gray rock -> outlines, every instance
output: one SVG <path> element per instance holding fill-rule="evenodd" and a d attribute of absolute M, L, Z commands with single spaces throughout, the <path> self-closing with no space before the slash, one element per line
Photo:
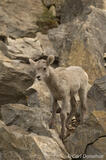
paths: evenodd
<path fill-rule="evenodd" d="M 70 21 L 74 19 L 74 18 L 78 16 L 78 17 L 81 16 L 82 13 L 85 8 L 86 10 L 88 6 L 89 7 L 91 5 L 97 7 L 97 8 L 106 9 L 106 4 L 105 0 L 79 0 L 80 1 L 76 0 L 43 0 L 44 5 L 47 7 L 52 7 L 50 6 L 55 5 L 56 9 L 57 16 L 60 17 L 61 23 L 65 23 Z"/>
<path fill-rule="evenodd" d="M 22 160 L 22 159 L 18 153 L 14 151 L 8 151 L 4 150 L 2 154 L 2 160 L 7 160 L 9 159 L 14 160 Z"/>
<path fill-rule="evenodd" d="M 26 95 L 28 95 L 28 99 L 31 100 L 30 93 L 34 93 L 35 92 L 34 96 L 36 96 L 35 99 L 35 100 L 38 105 L 39 107 L 40 105 L 40 108 L 44 109 L 45 108 L 49 113 L 51 109 L 51 98 L 50 93 L 45 83 L 42 81 L 35 80 L 33 84 L 31 84 L 33 85 L 29 87 L 26 91 Z M 33 104 L 33 100 L 32 98 L 32 102 Z M 28 94 L 29 92 L 29 96 Z"/>
<path fill-rule="evenodd" d="M 9 159 L 9 158 L 13 158 L 13 160 L 14 160 L 14 157 L 18 159 L 17 160 L 52 160 L 50 159 L 55 160 L 55 159 L 57 160 L 66 159 L 66 155 L 64 154 L 62 150 L 59 146 L 57 142 L 51 138 L 46 136 L 40 136 L 36 134 L 30 133 L 32 134 L 29 134 L 20 128 L 15 126 L 7 127 L 1 120 L 0 122 L 0 149 L 4 150 L 4 156 Z"/>
<path fill-rule="evenodd" d="M 50 117 L 50 112 L 46 111 L 44 107 L 44 109 L 38 108 L 36 105 L 36 108 L 31 108 L 27 106 L 20 104 L 6 104 L 1 106 L 1 118 L 6 124 L 6 125 L 10 126 L 12 125 L 16 125 L 31 133 L 32 132 L 33 132 L 39 135 L 49 136 L 49 137 L 51 136 L 48 125 Z"/>
<path fill-rule="evenodd" d="M 0 160 L 3 160 L 2 152 L 0 150 Z"/>
<path fill-rule="evenodd" d="M 42 49 L 43 56 L 47 56 L 46 57 L 50 55 L 55 55 L 53 56 L 58 57 L 58 54 L 54 48 L 54 47 L 48 36 L 48 35 L 43 34 L 39 32 L 36 34 L 36 38 L 39 40 L 41 49 Z"/>
<path fill-rule="evenodd" d="M 88 6 L 89 7 L 91 5 L 98 8 L 105 9 L 106 5 L 106 4 L 105 0 L 100 0 L 102 1 L 98 0 L 78 0 L 80 1 L 76 0 L 65 0 L 63 6 L 62 4 L 61 13 L 61 22 L 64 23 L 68 22 L 72 20 L 76 17 L 79 16 L 77 17 L 81 16 L 81 15 L 85 9 L 86 11 Z"/>
<path fill-rule="evenodd" d="M 37 91 L 35 89 L 30 87 L 30 88 L 27 89 L 25 93 L 25 94 L 27 98 L 27 105 L 30 107 L 35 107 L 40 106 L 39 102 L 38 95 Z"/>
<path fill-rule="evenodd" d="M 8 50 L 7 46 L 6 45 L 3 41 L 0 40 L 0 50 L 3 54 L 5 56 L 9 57 Z"/>
<path fill-rule="evenodd" d="M 27 37 L 15 39 L 8 38 L 8 54 L 11 59 L 18 59 L 22 61 L 27 63 L 29 62 L 29 58 L 37 61 L 38 60 L 42 58 L 46 58 L 47 56 L 51 54 L 57 57 L 58 57 L 58 56 L 52 45 L 51 41 L 49 40 L 48 35 L 45 35 L 39 32 L 37 33 L 35 38 L 29 38 Z"/>
<path fill-rule="evenodd" d="M 64 140 L 64 144 L 67 150 L 70 155 L 80 155 L 85 153 L 85 150 L 87 145 L 92 143 L 100 137 L 102 136 L 106 136 L 106 129 L 105 125 L 106 127 L 105 121 L 106 123 L 106 112 L 95 111 L 94 113 L 89 116 L 89 118 L 85 123 L 85 124 L 78 126 L 74 132 L 75 133 L 71 133 L 69 137 Z"/>
<path fill-rule="evenodd" d="M 20 99 L 24 101 L 24 103 L 26 102 L 26 98 L 24 94 L 24 91 L 32 84 L 33 80 L 33 78 L 30 73 L 31 73 L 31 69 L 29 65 L 21 63 L 17 60 L 13 60 L 13 61 L 9 59 L 3 55 L 3 57 L 1 54 L 0 67 L 0 104 L 13 103 L 19 102 L 19 101 Z M 20 102 L 21 104 L 22 102 L 22 101 Z"/>
<path fill-rule="evenodd" d="M 105 76 L 101 78 L 96 80 L 95 81 L 93 85 L 89 91 L 88 94 L 88 101 L 90 108 L 90 109 L 99 110 L 105 110 L 106 112 L 106 76 Z"/>
<path fill-rule="evenodd" d="M 38 17 L 43 13 L 44 7 L 41 0 L 34 0 L 36 1 L 30 0 L 32 1 L 26 0 L 11 0 L 7 1 L 7 0 L 5 1 L 1 1 L 0 4 L 0 31 L 4 31 L 5 28 L 7 28 L 7 32 L 9 36 L 16 38 L 22 37 L 26 36 L 24 37 L 30 36 L 28 37 L 33 37 L 36 33 L 38 29 L 38 26 L 36 24 Z"/>
<path fill-rule="evenodd" d="M 103 138 L 100 138 L 94 142 L 94 143 L 87 146 L 86 153 L 87 158 L 84 158 L 87 160 L 89 156 L 89 160 L 95 159 L 93 160 L 95 160 L 99 159 L 104 160 L 106 159 L 106 137 L 101 137 Z"/>
<path fill-rule="evenodd" d="M 26 38 L 20 38 L 13 40 L 15 39 L 8 38 L 8 51 L 9 55 L 11 58 L 12 59 L 19 59 L 24 61 L 27 60 L 27 63 L 29 58 L 30 58 L 35 60 L 40 58 L 42 55 L 43 54 L 42 49 L 40 45 L 40 43 L 38 39 L 36 38 L 28 38 L 24 37 Z"/>
<path fill-rule="evenodd" d="M 82 66 L 88 74 L 90 82 L 90 83 L 94 82 L 95 79 L 100 77 L 106 74 L 106 70 L 104 66 L 104 63 L 103 56 L 106 43 L 106 16 L 106 12 L 103 10 L 91 6 L 84 10 L 81 16 L 77 17 L 72 21 L 67 23 L 62 24 L 57 28 L 50 30 L 48 34 L 49 37 L 52 42 L 55 49 L 59 55 L 60 61 L 60 65 L 62 66 L 66 66 L 73 65 Z"/>

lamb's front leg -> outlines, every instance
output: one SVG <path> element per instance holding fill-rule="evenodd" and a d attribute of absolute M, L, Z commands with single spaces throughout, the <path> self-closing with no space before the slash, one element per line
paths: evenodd
<path fill-rule="evenodd" d="M 54 102 L 54 98 L 52 94 L 51 95 L 50 97 L 51 101 L 50 111 L 52 114 Z M 60 113 L 61 112 L 61 108 L 59 104 L 58 105 L 58 101 L 56 105 L 57 108 L 56 113 Z"/>
<path fill-rule="evenodd" d="M 52 101 L 52 116 L 50 121 L 49 128 L 52 129 L 54 128 L 55 121 L 57 108 L 57 101 L 53 96 Z"/>
<path fill-rule="evenodd" d="M 61 127 L 61 133 L 60 137 L 62 140 L 66 137 L 67 133 L 66 122 L 67 118 L 67 114 L 68 108 L 70 105 L 70 97 L 68 96 L 64 98 L 62 102 L 62 109 L 60 115 L 61 121 L 61 125 L 62 129 Z"/>

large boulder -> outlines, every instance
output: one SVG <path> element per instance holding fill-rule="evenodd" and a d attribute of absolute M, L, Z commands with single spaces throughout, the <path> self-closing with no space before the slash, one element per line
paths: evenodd
<path fill-rule="evenodd" d="M 26 38 L 22 38 L 14 39 L 8 38 L 8 52 L 11 59 L 18 59 L 28 62 L 28 60 L 29 58 L 34 59 L 35 59 L 35 60 L 40 58 L 42 55 L 42 51 L 39 41 L 38 42 L 37 38 L 30 38 L 24 37 Z"/>
<path fill-rule="evenodd" d="M 0 31 L 5 29 L 6 27 L 7 34 L 12 37 L 17 38 L 26 36 L 33 37 L 36 33 L 38 29 L 38 27 L 36 23 L 40 15 L 42 15 L 43 12 L 45 7 L 44 6 L 41 0 L 17 0 L 13 0 L 9 1 L 5 0 L 6 1 L 0 1 L 0 16 L 1 14 L 0 23 Z"/>
<path fill-rule="evenodd" d="M 81 15 L 84 9 L 85 9 L 91 5 L 101 9 L 106 9 L 106 1 L 104 0 L 99 1 L 101 0 L 43 0 L 44 5 L 49 8 L 53 6 L 55 6 L 56 10 L 56 16 L 59 17 L 60 17 L 60 21 L 61 23 L 65 23 L 70 21 L 74 19 L 76 17 Z"/>
<path fill-rule="evenodd" d="M 5 55 L 6 52 L 8 55 L 8 52 L 4 51 L 4 53 L 1 49 L 1 46 L 0 49 L 0 61 L 7 61 L 7 62 L 12 61 L 6 56 Z M 1 44 L 1 43 L 0 42 L 0 44 Z M 8 51 L 8 50 L 7 49 L 7 51 Z M 0 63 L 1 63 L 2 62 L 0 62 Z"/>
<path fill-rule="evenodd" d="M 102 137 L 100 138 L 94 142 L 94 143 L 87 146 L 85 157 L 86 160 L 89 158 L 89 160 L 93 160 L 91 159 L 95 160 L 99 159 L 104 160 L 106 159 L 106 137 Z"/>
<path fill-rule="evenodd" d="M 105 76 L 101 78 L 96 80 L 95 81 L 93 85 L 89 91 L 88 94 L 88 103 L 91 110 L 105 110 L 106 112 L 106 76 Z"/>
<path fill-rule="evenodd" d="M 26 98 L 24 94 L 25 90 L 30 86 L 31 86 L 32 82 L 33 82 L 33 78 L 30 73 L 31 73 L 31 69 L 29 65 L 21 63 L 17 60 L 11 60 L 3 55 L 0 59 L 0 104 L 11 103 L 15 103 L 20 101 L 20 103 L 21 103 L 23 99 L 23 103 L 26 102 Z"/>
<path fill-rule="evenodd" d="M 51 54 L 57 57 L 58 57 L 58 56 L 52 45 L 51 41 L 49 40 L 48 35 L 45 35 L 39 32 L 36 35 L 36 37 L 32 38 L 27 37 L 15 39 L 8 38 L 8 54 L 11 59 L 18 59 L 28 63 L 29 58 L 30 58 L 37 61 L 38 60 L 42 58 L 46 58 L 47 56 Z"/>
<path fill-rule="evenodd" d="M 72 20 L 76 17 L 79 16 L 77 17 L 81 16 L 81 15 L 85 9 L 91 5 L 98 8 L 102 9 L 106 9 L 106 4 L 105 0 L 65 0 L 61 8 L 61 22 L 64 23 L 68 22 Z M 46 1 L 48 0 L 44 0 Z"/>
<path fill-rule="evenodd" d="M 106 136 L 106 112 L 103 111 L 99 112 L 101 111 L 96 111 L 94 112 L 90 115 L 88 120 L 82 125 L 79 125 L 73 133 L 71 133 L 69 137 L 64 140 L 64 144 L 67 150 L 70 155 L 81 155 L 85 153 L 85 148 L 86 150 L 87 145 L 92 143 L 96 141 L 95 140 L 99 139 L 97 138 L 104 136 L 102 137 Z"/>
<path fill-rule="evenodd" d="M 1 40 L 0 41 L 0 53 L 1 51 L 0 56 L 0 58 L 2 58 L 1 56 L 1 53 L 3 57 L 3 55 L 9 57 L 7 45 Z"/>
<path fill-rule="evenodd" d="M 13 60 L 9 58 L 11 58 L 8 50 L 7 45 L 3 40 L 0 40 L 0 104 L 11 103 L 19 102 L 20 100 L 20 103 L 26 103 L 26 96 L 24 94 L 25 90 L 33 83 L 33 76 L 31 75 L 32 71 L 30 65 L 23 63 L 22 64 L 20 60 Z M 13 52 L 15 53 L 15 49 Z M 4 36 L 6 38 L 3 34 L 2 36 Z M 0 36 L 1 38 L 1 34 Z"/>
<path fill-rule="evenodd" d="M 24 94 L 26 89 L 31 86 L 32 83 L 34 78 L 35 72 L 34 74 L 33 70 L 29 64 L 29 58 L 33 59 L 36 61 L 42 58 L 47 58 L 47 56 L 51 54 L 54 55 L 58 60 L 58 56 L 51 43 L 48 37 L 48 35 L 45 35 L 39 32 L 37 33 L 35 38 L 30 38 L 28 37 L 13 39 L 9 37 L 7 37 L 6 33 L 2 33 L 0 30 L 0 83 L 1 87 L 0 94 L 0 104 L 11 103 L 15 103 L 17 102 L 26 104 L 27 100 L 27 98 L 25 94 Z M 56 61 L 55 61 L 56 63 L 58 62 Z M 10 91 L 11 89 L 11 93 Z"/>
<path fill-rule="evenodd" d="M 32 133 L 30 134 L 27 132 L 16 126 L 12 126 L 8 127 L 1 121 L 0 122 L 0 151 L 1 151 L 0 155 L 2 159 L 3 160 L 9 159 L 16 160 L 52 160 L 57 160 L 66 159 L 66 155 L 61 148 L 57 142 L 53 139 L 49 137 L 45 136 L 40 136 L 36 134 Z"/>
<path fill-rule="evenodd" d="M 51 135 L 49 129 L 48 125 L 49 123 L 50 116 L 50 112 L 47 112 L 49 111 L 45 109 L 45 105 L 44 108 L 41 108 L 37 106 L 34 108 L 29 107 L 21 104 L 6 104 L 1 106 L 1 118 L 5 123 L 5 124 L 9 126 L 14 125 L 16 125 L 20 127 L 29 132 L 33 132 L 39 135 L 49 136 Z"/>
<path fill-rule="evenodd" d="M 26 105 L 26 101 L 27 99 L 25 94 L 24 94 L 27 88 L 31 86 L 34 80 L 35 73 L 33 69 L 29 63 L 29 60 L 30 58 L 36 61 L 42 58 L 46 59 L 48 55 L 52 54 L 53 55 L 56 57 L 55 63 L 54 64 L 58 65 L 58 56 L 52 45 L 52 44 L 49 39 L 48 36 L 41 33 L 37 33 L 37 36 L 34 38 L 27 38 L 29 37 L 15 39 L 7 38 L 8 42 L 8 44 L 7 44 L 0 40 L 0 83 L 1 87 L 0 94 L 1 97 L 0 104 L 9 103 L 15 103 L 19 101 L 20 99 L 25 101 L 22 102 L 22 101 L 19 103 L 25 103 Z M 11 88 L 11 93 L 10 91 Z"/>
<path fill-rule="evenodd" d="M 106 43 L 106 34 L 105 30 L 106 26 L 106 20 L 105 22 L 106 16 L 106 12 L 103 10 L 91 6 L 85 9 L 80 17 L 77 17 L 71 21 L 67 23 L 62 24 L 57 28 L 50 30 L 48 34 L 50 39 L 53 43 L 54 47 L 58 53 L 59 55 L 60 61 L 60 65 L 64 65 L 66 66 L 73 65 L 82 66 L 88 74 L 90 82 L 94 82 L 95 79 L 100 77 L 106 74 L 106 70 L 104 66 L 104 61 L 103 59 L 104 51 Z"/>
<path fill-rule="evenodd" d="M 31 86 L 26 90 L 27 102 L 31 108 L 32 107 L 33 107 L 33 105 L 31 106 L 31 102 L 32 100 L 32 104 L 34 103 L 34 101 L 38 102 L 41 108 L 45 108 L 45 106 L 47 110 L 50 111 L 51 107 L 50 109 L 51 104 L 50 100 L 51 100 L 50 92 L 47 87 L 45 83 L 44 82 L 35 80 L 32 86 Z"/>

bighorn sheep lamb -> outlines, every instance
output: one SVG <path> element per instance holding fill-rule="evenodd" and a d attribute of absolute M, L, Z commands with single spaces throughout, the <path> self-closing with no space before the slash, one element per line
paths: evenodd
<path fill-rule="evenodd" d="M 76 113 L 76 107 L 75 94 L 79 93 L 80 100 L 81 104 L 81 111 L 82 123 L 87 117 L 87 101 L 86 103 L 87 97 L 87 93 L 88 77 L 87 73 L 80 67 L 76 66 L 71 66 L 67 68 L 59 67 L 55 69 L 54 68 L 50 66 L 54 61 L 54 56 L 50 55 L 51 56 L 48 56 L 47 60 L 40 60 L 36 62 L 32 61 L 34 60 L 29 59 L 30 64 L 32 64 L 36 71 L 36 78 L 39 80 L 44 80 L 44 81 L 47 85 L 50 91 L 53 98 L 52 103 L 52 116 L 50 126 L 50 128 L 53 128 L 56 114 L 57 106 L 57 100 L 61 100 L 62 102 L 62 107 L 60 115 L 61 121 L 61 138 L 63 139 L 66 135 L 66 131 L 67 131 L 66 127 L 66 123 L 68 123 L 68 121 L 72 116 L 72 115 Z M 67 117 L 67 108 L 70 107 L 71 111 L 68 118 Z"/>

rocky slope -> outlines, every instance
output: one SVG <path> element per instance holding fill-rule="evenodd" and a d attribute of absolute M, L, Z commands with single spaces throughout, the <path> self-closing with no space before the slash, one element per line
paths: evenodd
<path fill-rule="evenodd" d="M 83 157 L 90 154 L 89 160 L 90 159 L 100 156 L 102 160 L 106 160 L 106 69 L 104 66 L 104 53 L 106 53 L 106 4 L 105 0 L 37 0 L 5 0 L 0 2 L 0 160 L 70 160 L 74 158 L 80 158 L 79 155 Z M 89 82 L 93 84 L 91 88 L 88 92 L 88 105 L 90 113 L 88 121 L 82 125 L 76 124 L 76 122 L 70 122 L 68 137 L 62 142 L 59 137 L 60 131 L 60 118 L 58 113 L 55 122 L 55 129 L 49 129 L 49 121 L 51 116 L 50 107 L 50 94 L 47 88 L 43 82 L 34 82 L 34 77 L 35 75 L 29 63 L 29 57 L 36 61 L 40 59 L 46 59 L 49 54 L 53 54 L 55 57 L 54 67 L 61 66 L 78 65 L 83 67 L 89 75 Z"/>

